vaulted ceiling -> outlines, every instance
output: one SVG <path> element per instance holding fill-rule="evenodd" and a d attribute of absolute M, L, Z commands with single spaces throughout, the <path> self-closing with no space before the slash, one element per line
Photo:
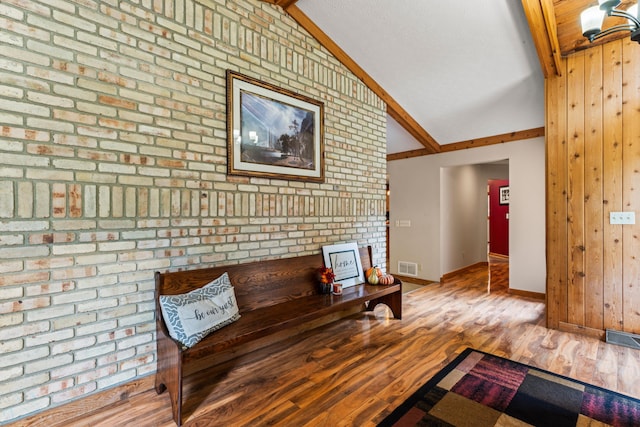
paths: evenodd
<path fill-rule="evenodd" d="M 281 7 L 387 103 L 388 120 L 387 133 L 388 156 L 390 160 L 530 138 L 544 135 L 544 78 L 556 74 L 561 57 L 589 47 L 590 43 L 580 34 L 580 11 L 597 2 L 590 0 L 470 0 L 459 2 L 407 0 L 262 0 Z M 607 40 L 624 37 L 625 33 L 618 33 Z M 621 7 L 625 9 L 631 1 L 626 0 Z"/>

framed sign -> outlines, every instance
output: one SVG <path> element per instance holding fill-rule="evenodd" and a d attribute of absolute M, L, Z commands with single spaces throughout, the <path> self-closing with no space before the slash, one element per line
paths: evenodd
<path fill-rule="evenodd" d="M 324 263 L 326 267 L 332 268 L 335 275 L 334 283 L 342 283 L 343 287 L 349 287 L 358 284 L 364 283 L 365 279 L 360 259 L 359 250 L 356 242 L 326 246 L 322 247 Z"/>
<path fill-rule="evenodd" d="M 499 204 L 502 205 L 508 205 L 509 203 L 509 186 L 501 186 L 503 187 L 499 187 Z"/>
<path fill-rule="evenodd" d="M 227 108 L 228 174 L 320 182 L 324 182 L 324 158 L 323 129 L 324 103 L 232 71 L 227 70 Z"/>

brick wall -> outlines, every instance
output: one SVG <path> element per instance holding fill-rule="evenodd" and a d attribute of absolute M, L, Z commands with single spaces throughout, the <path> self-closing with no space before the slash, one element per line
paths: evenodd
<path fill-rule="evenodd" d="M 351 241 L 374 245 L 376 262 L 383 265 L 385 245 L 386 116 L 384 103 L 275 6 L 253 0 L 1 0 L 0 15 L 0 422 L 12 420 L 155 372 L 153 271 L 317 253 L 323 244 Z M 225 72 L 228 68 L 325 102 L 326 180 L 323 184 L 227 176 Z"/>

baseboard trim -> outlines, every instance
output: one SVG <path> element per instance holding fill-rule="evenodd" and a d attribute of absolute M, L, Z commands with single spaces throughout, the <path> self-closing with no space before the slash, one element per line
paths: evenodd
<path fill-rule="evenodd" d="M 604 330 L 596 329 L 588 327 L 578 325 L 565 322 L 559 322 L 558 329 L 563 332 L 567 332 L 582 335 L 587 335 L 604 341 L 606 333 Z"/>
<path fill-rule="evenodd" d="M 488 261 L 483 261 L 464 267 L 463 268 L 446 273 L 441 277 L 440 282 L 442 283 L 456 276 L 481 267 L 484 268 L 488 268 Z"/>
<path fill-rule="evenodd" d="M 542 300 L 544 301 L 546 298 L 546 294 L 542 293 L 535 292 L 522 290 L 509 288 L 508 292 L 511 294 L 519 296 Z"/>
<path fill-rule="evenodd" d="M 396 278 L 400 279 L 401 281 L 419 285 L 428 285 L 437 282 L 431 280 L 421 279 L 416 277 L 400 275 L 395 273 L 392 275 Z"/>
<path fill-rule="evenodd" d="M 81 418 L 87 414 L 113 404 L 125 402 L 131 397 L 154 389 L 155 385 L 155 371 L 154 373 L 94 394 L 87 395 L 76 400 L 58 406 L 45 409 L 41 412 L 16 420 L 7 426 L 37 426 L 58 427 L 67 426 Z"/>
<path fill-rule="evenodd" d="M 492 252 L 489 252 L 488 256 L 490 260 L 491 259 L 500 260 L 504 261 L 508 261 L 509 259 L 509 255 L 505 255 Z"/>

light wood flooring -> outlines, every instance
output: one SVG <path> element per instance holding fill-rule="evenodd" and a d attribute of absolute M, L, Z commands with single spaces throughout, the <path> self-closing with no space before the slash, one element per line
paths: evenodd
<path fill-rule="evenodd" d="M 608 344 L 594 338 L 546 329 L 544 325 L 544 304 L 542 300 L 510 295 L 507 286 L 496 283 L 489 292 L 487 268 L 478 267 L 441 284 L 431 284 L 405 294 L 403 320 L 392 319 L 384 309 L 371 313 L 358 314 L 252 353 L 189 377 L 186 388 L 184 409 L 187 415 L 186 426 L 373 426 L 466 347 L 471 347 L 532 365 L 640 398 L 640 351 Z M 65 421 L 64 426 L 173 426 L 168 394 L 157 395 L 151 390 L 71 422 Z"/>

